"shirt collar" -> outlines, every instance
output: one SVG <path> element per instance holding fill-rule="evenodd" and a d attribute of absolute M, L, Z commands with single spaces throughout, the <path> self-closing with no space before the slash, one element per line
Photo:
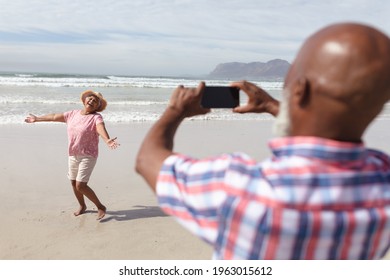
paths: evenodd
<path fill-rule="evenodd" d="M 314 137 L 306 137 L 300 136 L 298 137 L 285 137 L 272 139 L 269 143 L 269 145 L 274 155 L 279 157 L 286 156 L 298 156 L 330 161 L 354 161 L 362 159 L 365 155 L 366 149 L 363 143 L 342 142 L 324 138 Z"/>

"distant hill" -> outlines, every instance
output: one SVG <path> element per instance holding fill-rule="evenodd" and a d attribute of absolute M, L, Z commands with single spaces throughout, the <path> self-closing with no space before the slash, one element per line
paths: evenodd
<path fill-rule="evenodd" d="M 260 78 L 273 79 L 279 79 L 284 78 L 290 66 L 290 63 L 284 60 L 279 59 L 275 59 L 265 63 L 261 62 L 242 63 L 238 62 L 222 63 L 216 66 L 216 67 L 209 75 L 210 78 L 225 79 L 256 79 Z"/>

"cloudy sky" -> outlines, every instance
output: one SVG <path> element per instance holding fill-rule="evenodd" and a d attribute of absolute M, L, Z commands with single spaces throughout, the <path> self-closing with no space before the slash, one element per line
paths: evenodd
<path fill-rule="evenodd" d="M 0 0 L 0 71 L 46 72 L 65 73 L 129 75 L 155 75 L 172 76 L 208 74 L 219 63 L 236 61 L 240 62 L 267 61 L 277 57 L 291 62 L 301 44 L 309 35 L 327 24 L 343 21 L 357 21 L 374 25 L 390 35 L 390 1 L 386 0 L 200 0 L 6 0 Z"/>

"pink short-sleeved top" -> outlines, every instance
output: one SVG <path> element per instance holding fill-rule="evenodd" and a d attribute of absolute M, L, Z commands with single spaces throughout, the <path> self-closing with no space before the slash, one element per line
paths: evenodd
<path fill-rule="evenodd" d="M 67 125 L 68 141 L 68 150 L 69 156 L 90 156 L 96 158 L 98 157 L 98 149 L 99 135 L 97 132 L 96 125 L 103 122 L 103 118 L 99 113 L 95 113 L 86 115 L 81 114 L 81 110 L 72 110 L 64 113 L 65 121 Z"/>

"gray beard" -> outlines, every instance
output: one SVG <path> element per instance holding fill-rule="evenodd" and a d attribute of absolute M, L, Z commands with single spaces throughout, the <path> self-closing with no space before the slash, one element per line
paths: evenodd
<path fill-rule="evenodd" d="M 274 136 L 279 137 L 285 137 L 290 135 L 290 128 L 291 124 L 289 114 L 289 102 L 288 98 L 289 94 L 288 94 L 287 90 L 284 90 L 282 94 L 282 99 L 280 103 L 279 112 L 275 120 L 273 127 L 273 132 Z"/>

